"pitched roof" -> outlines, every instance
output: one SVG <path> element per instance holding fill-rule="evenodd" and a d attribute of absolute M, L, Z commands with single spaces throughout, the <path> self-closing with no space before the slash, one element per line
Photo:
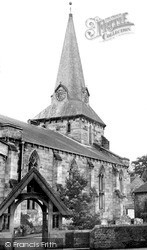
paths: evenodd
<path fill-rule="evenodd" d="M 138 188 L 134 190 L 135 195 L 137 193 L 147 193 L 147 182 L 145 183 Z"/>
<path fill-rule="evenodd" d="M 33 144 L 40 145 L 50 148 L 70 153 L 88 157 L 88 158 L 95 159 L 118 164 L 124 164 L 121 157 L 117 156 L 111 152 L 107 150 L 100 148 L 99 150 L 97 147 L 89 146 L 84 145 L 66 136 L 54 131 L 33 125 L 4 116 L 0 115 L 0 124 L 4 124 L 7 123 L 15 125 L 20 127 L 23 129 L 22 134 L 22 139 L 24 142 L 28 142 Z"/>
<path fill-rule="evenodd" d="M 43 119 L 52 119 L 62 117 L 70 117 L 82 115 L 94 121 L 99 123 L 103 126 L 106 126 L 99 116 L 96 114 L 89 104 L 84 102 L 83 97 L 83 91 L 87 91 L 89 97 L 89 93 L 87 87 L 85 86 L 85 82 L 83 72 L 79 51 L 74 27 L 73 18 L 72 14 L 69 14 L 69 17 L 65 37 L 58 71 L 57 78 L 55 86 L 54 96 L 56 91 L 60 85 L 64 87 L 68 92 L 67 96 L 67 100 L 62 101 L 58 102 L 53 97 L 51 105 L 46 108 L 34 117 L 32 120 Z"/>
<path fill-rule="evenodd" d="M 144 182 L 138 174 L 137 176 L 131 177 L 130 178 L 131 183 L 130 184 L 131 192 L 132 192 L 137 189 L 144 184 Z"/>
<path fill-rule="evenodd" d="M 83 116 L 97 122 L 103 126 L 105 127 L 106 126 L 99 116 L 96 113 L 90 106 L 89 104 L 85 104 L 84 102 L 75 100 L 68 100 L 62 104 L 55 109 L 55 105 L 51 105 L 49 106 L 32 119 L 30 120 L 46 119 L 61 118 L 68 117 Z"/>
<path fill-rule="evenodd" d="M 70 212 L 64 204 L 59 197 L 45 179 L 35 167 L 31 169 L 22 179 L 12 190 L 9 194 L 3 201 L 0 205 L 0 216 L 1 216 L 3 212 L 7 209 L 18 196 L 22 191 L 30 182 L 34 178 L 38 185 L 40 185 L 44 192 L 52 202 L 59 210 L 62 215 L 70 215 Z"/>

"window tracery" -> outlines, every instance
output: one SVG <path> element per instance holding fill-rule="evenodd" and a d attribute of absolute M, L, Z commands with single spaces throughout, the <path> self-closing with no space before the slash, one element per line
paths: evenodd
<path fill-rule="evenodd" d="M 101 169 L 100 168 L 99 179 L 99 209 L 104 209 L 105 203 L 104 205 L 105 201 L 105 171 L 103 165 Z"/>
<path fill-rule="evenodd" d="M 36 167 L 36 169 L 39 165 L 39 158 L 38 154 L 36 150 L 34 150 L 31 155 L 29 159 L 28 169 L 29 171 L 32 167 Z"/>

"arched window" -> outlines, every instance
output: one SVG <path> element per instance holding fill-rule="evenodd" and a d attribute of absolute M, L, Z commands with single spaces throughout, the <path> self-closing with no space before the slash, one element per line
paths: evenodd
<path fill-rule="evenodd" d="M 121 170 L 119 174 L 119 183 L 120 187 L 120 191 L 122 194 L 124 190 L 123 189 L 123 171 Z"/>
<path fill-rule="evenodd" d="M 87 160 L 88 165 L 88 169 L 87 173 L 89 178 L 88 183 L 90 189 L 94 184 L 94 179 L 93 181 L 94 176 L 94 172 L 93 171 L 94 167 L 93 163 L 89 160 Z"/>
<path fill-rule="evenodd" d="M 75 158 L 75 156 L 71 162 L 69 172 L 69 178 L 72 178 L 76 170 L 78 170 L 78 166 L 76 161 Z"/>
<path fill-rule="evenodd" d="M 34 150 L 31 155 L 29 159 L 28 169 L 29 171 L 32 167 L 36 167 L 36 169 L 39 165 L 39 158 L 38 154 L 36 150 Z"/>
<path fill-rule="evenodd" d="M 105 199 L 105 173 L 103 165 L 100 170 L 99 177 L 99 209 L 104 209 L 105 202 L 104 197 Z"/>

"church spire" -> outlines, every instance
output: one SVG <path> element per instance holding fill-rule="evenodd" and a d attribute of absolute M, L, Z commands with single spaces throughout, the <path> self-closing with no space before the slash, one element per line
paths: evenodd
<path fill-rule="evenodd" d="M 54 92 L 52 96 L 51 105 L 49 106 L 32 119 L 39 124 L 41 120 L 46 121 L 51 121 L 59 119 L 66 119 L 68 120 L 72 118 L 75 119 L 75 117 L 84 117 L 89 120 L 93 122 L 98 123 L 103 127 L 105 127 L 105 125 L 101 119 L 89 105 L 89 93 L 87 88 L 85 84 L 82 66 L 77 42 L 73 20 L 73 16 L 70 12 L 67 26 L 65 36 L 59 67 Z"/>
<path fill-rule="evenodd" d="M 84 88 L 85 90 L 85 83 L 83 73 L 80 56 L 74 27 L 73 18 L 73 16 L 70 12 L 66 31 L 63 47 L 63 48 L 60 61 L 58 73 L 56 82 L 55 89 L 56 90 L 60 84 L 61 84 L 67 88 L 68 94 L 69 99 L 74 100 L 78 100 L 82 101 L 82 92 Z"/>

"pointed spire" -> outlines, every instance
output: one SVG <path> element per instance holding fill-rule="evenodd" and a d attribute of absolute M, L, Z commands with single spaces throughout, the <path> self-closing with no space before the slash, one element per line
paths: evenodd
<path fill-rule="evenodd" d="M 73 16 L 70 12 L 65 36 L 62 53 L 60 62 L 59 67 L 56 84 L 55 89 L 56 90 L 61 82 L 68 90 L 68 95 L 69 99 L 76 100 L 82 100 L 82 89 L 85 88 L 85 83 L 83 73 L 80 56 L 74 27 L 73 18 Z"/>
<path fill-rule="evenodd" d="M 58 72 L 54 93 L 52 97 L 51 105 L 42 111 L 36 116 L 35 116 L 33 120 L 44 119 L 55 119 L 61 117 L 68 117 L 83 116 L 88 118 L 93 121 L 97 122 L 103 126 L 105 125 L 98 115 L 94 111 L 89 104 L 89 92 L 85 84 L 82 67 L 76 36 L 74 26 L 72 13 L 69 13 L 69 17 L 65 37 L 61 57 Z"/>

